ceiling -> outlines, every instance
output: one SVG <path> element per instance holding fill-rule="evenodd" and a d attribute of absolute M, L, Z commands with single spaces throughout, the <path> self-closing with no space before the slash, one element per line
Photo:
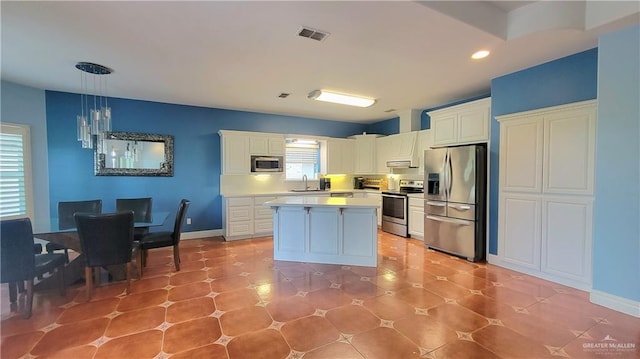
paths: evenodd
<path fill-rule="evenodd" d="M 42 89 L 78 93 L 80 89 L 80 71 L 74 68 L 78 61 L 95 62 L 115 69 L 108 79 L 108 96 L 190 105 L 363 123 L 370 123 L 395 117 L 398 111 L 433 107 L 489 93 L 490 79 L 595 47 L 599 35 L 638 22 L 638 2 L 605 2 L 613 11 L 597 11 L 603 3 L 591 1 L 440 1 L 415 2 L 403 1 L 310 1 L 282 2 L 260 1 L 137 2 L 75 1 L 1 1 L 1 75 L 3 80 Z M 317 88 L 377 98 L 377 102 L 369 108 L 355 108 L 309 100 L 306 95 Z M 326 32 L 330 35 L 321 42 L 298 36 L 301 25 Z M 479 61 L 470 60 L 470 54 L 479 49 L 492 50 L 490 57 Z M 291 94 L 286 98 L 277 98 L 282 92 Z"/>

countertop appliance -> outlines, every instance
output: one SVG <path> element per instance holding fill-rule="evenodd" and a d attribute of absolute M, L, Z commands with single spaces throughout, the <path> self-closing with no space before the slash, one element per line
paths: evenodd
<path fill-rule="evenodd" d="M 470 261 L 485 260 L 486 242 L 486 145 L 478 144 L 425 150 L 424 160 L 425 175 L 424 180 L 426 187 L 424 198 L 424 210 L 425 214 L 424 235 L 425 246 L 463 257 Z"/>
<path fill-rule="evenodd" d="M 413 193 L 423 193 L 423 180 L 400 179 L 398 190 L 382 192 L 382 230 L 391 233 L 408 238 L 408 194 Z"/>
<path fill-rule="evenodd" d="M 322 190 L 330 190 L 331 188 L 331 179 L 329 178 L 320 178 L 319 181 L 319 189 Z"/>
<path fill-rule="evenodd" d="M 353 180 L 354 185 L 353 186 L 354 189 L 363 189 L 364 187 L 364 183 L 365 179 L 362 177 L 354 177 Z"/>
<path fill-rule="evenodd" d="M 380 179 L 364 178 L 363 187 L 365 189 L 373 189 L 380 190 L 382 185 L 382 180 Z"/>
<path fill-rule="evenodd" d="M 251 156 L 251 172 L 283 172 L 283 156 Z"/>

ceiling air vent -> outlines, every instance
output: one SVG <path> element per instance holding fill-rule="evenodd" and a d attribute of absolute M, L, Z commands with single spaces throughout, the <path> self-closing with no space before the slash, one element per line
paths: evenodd
<path fill-rule="evenodd" d="M 392 109 L 388 109 L 384 111 L 384 112 L 388 113 L 397 111 L 396 109 L 390 108 Z"/>
<path fill-rule="evenodd" d="M 280 98 L 286 98 L 291 94 L 289 93 L 281 93 L 277 96 Z"/>
<path fill-rule="evenodd" d="M 329 33 L 303 26 L 299 31 L 298 34 L 299 36 L 309 38 L 318 41 L 323 41 L 327 36 L 328 38 Z"/>

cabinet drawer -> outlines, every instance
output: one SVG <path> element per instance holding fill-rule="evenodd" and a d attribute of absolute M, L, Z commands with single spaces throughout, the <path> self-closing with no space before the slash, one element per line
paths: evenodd
<path fill-rule="evenodd" d="M 253 204 L 253 198 L 251 197 L 239 197 L 235 198 L 228 198 L 227 200 L 227 204 L 229 207 L 236 206 L 252 206 Z"/>
<path fill-rule="evenodd" d="M 254 234 L 258 234 L 271 235 L 273 232 L 273 220 L 271 219 L 260 219 L 254 221 Z"/>
<path fill-rule="evenodd" d="M 267 219 L 271 220 L 272 218 L 272 209 L 268 207 L 255 207 L 254 210 L 254 217 L 256 220 L 259 219 Z"/>
<path fill-rule="evenodd" d="M 227 221 L 232 222 L 245 221 L 253 219 L 252 213 L 253 214 L 252 207 L 245 206 L 243 207 L 227 207 Z"/>
<path fill-rule="evenodd" d="M 233 222 L 229 223 L 228 231 L 227 232 L 227 236 L 231 237 L 236 236 L 253 235 L 253 223 L 250 221 L 240 221 L 238 222 Z"/>

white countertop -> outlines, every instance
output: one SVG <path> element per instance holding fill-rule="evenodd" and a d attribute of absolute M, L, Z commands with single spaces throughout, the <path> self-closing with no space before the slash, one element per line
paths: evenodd
<path fill-rule="evenodd" d="M 334 197 L 301 196 L 300 196 L 296 197 L 285 197 L 265 202 L 263 205 L 269 207 L 279 207 L 283 206 L 296 207 L 329 207 L 352 208 L 358 207 L 359 208 L 378 208 L 378 201 L 370 198 L 356 198 Z"/>
<path fill-rule="evenodd" d="M 269 196 L 312 196 L 327 195 L 341 193 L 381 193 L 381 191 L 372 189 L 346 189 L 342 190 L 334 189 L 336 190 L 324 191 L 316 191 L 298 192 L 294 191 L 278 190 L 266 192 L 253 192 L 249 191 L 237 192 L 229 192 L 220 195 L 223 197 L 246 197 Z"/>

